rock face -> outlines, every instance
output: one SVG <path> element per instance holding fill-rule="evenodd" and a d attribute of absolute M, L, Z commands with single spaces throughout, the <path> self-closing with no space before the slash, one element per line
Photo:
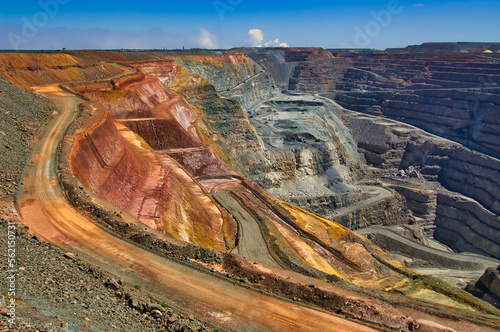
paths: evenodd
<path fill-rule="evenodd" d="M 491 59 L 464 55 L 458 56 L 427 57 L 415 55 L 358 56 L 350 56 L 351 67 L 335 89 L 340 90 L 335 97 L 339 104 L 349 109 L 375 115 L 380 115 L 411 124 L 437 135 L 460 143 L 470 148 L 496 157 L 500 156 L 500 147 L 496 145 L 499 140 L 496 136 L 500 131 L 497 116 L 500 105 L 499 93 L 500 73 L 500 65 Z"/>
<path fill-rule="evenodd" d="M 351 129 L 361 151 L 374 171 L 383 176 L 382 180 L 390 183 L 392 188 L 405 197 L 407 205 L 417 219 L 418 223 L 438 240 L 459 251 L 471 251 L 499 258 L 497 233 L 498 229 L 495 194 L 498 189 L 497 178 L 498 160 L 466 148 L 456 143 L 436 138 L 404 124 L 376 117 L 374 118 L 346 111 L 348 125 Z"/>
<path fill-rule="evenodd" d="M 448 190 L 462 194 L 464 196 L 444 192 L 437 195 L 436 206 L 436 216 L 434 222 L 436 227 L 435 238 L 449 245 L 456 250 L 477 252 L 495 257 L 500 257 L 498 231 L 498 208 L 497 195 L 499 186 L 497 176 L 500 164 L 497 159 L 472 151 L 460 145 L 449 142 L 439 142 L 434 139 L 428 138 L 418 140 L 409 144 L 403 158 L 401 168 L 411 165 L 419 167 L 420 171 L 428 180 L 436 181 Z M 429 200 L 433 201 L 434 194 L 429 194 Z"/>
<path fill-rule="evenodd" d="M 491 256 L 496 258 L 500 257 L 500 240 L 498 224 L 498 216 L 484 208 L 475 201 L 454 195 L 438 194 L 435 224 L 436 225 L 435 238 L 457 250 L 473 252 Z"/>
<path fill-rule="evenodd" d="M 277 95 L 277 87 L 275 83 L 263 67 L 249 58 L 241 54 L 227 54 L 225 55 L 191 56 L 177 57 L 172 57 L 175 61 L 189 72 L 201 76 L 214 86 L 217 92 L 225 96 L 235 98 L 239 100 L 244 111 L 249 111 L 256 107 L 263 100 L 271 98 Z"/>
<path fill-rule="evenodd" d="M 331 51 L 335 57 L 330 58 L 315 50 L 292 50 L 285 51 L 284 60 L 294 66 L 295 74 L 290 77 L 290 90 L 308 92 L 321 92 L 345 108 L 356 112 L 343 111 L 339 113 L 354 139 L 371 172 L 406 198 L 406 204 L 426 233 L 460 251 L 471 251 L 499 258 L 497 237 L 498 225 L 498 161 L 500 154 L 497 136 L 500 132 L 498 118 L 500 88 L 500 67 L 492 58 L 444 53 L 427 55 L 415 54 L 409 49 L 402 51 L 393 50 L 391 54 L 380 52 L 349 52 Z M 414 127 L 404 125 L 403 122 L 425 130 L 436 136 L 424 134 Z M 261 56 L 263 63 L 269 62 L 270 56 Z M 453 141 L 440 140 L 437 136 Z M 386 120 L 389 118 L 400 122 Z"/>
<path fill-rule="evenodd" d="M 101 119 L 77 138 L 70 161 L 73 173 L 82 181 L 84 185 L 99 196 L 117 205 L 150 226 L 163 231 L 179 239 L 207 247 L 224 251 L 230 249 L 234 246 L 236 230 L 233 220 L 223 211 L 219 209 L 198 183 L 191 178 L 168 153 L 163 154 L 162 161 L 144 144 L 140 143 L 144 139 L 155 150 L 172 150 L 176 151 L 195 148 L 199 150 L 207 149 L 197 131 L 190 110 L 176 94 L 168 90 L 156 79 L 146 79 L 138 82 L 122 82 L 108 103 L 121 99 L 117 104 L 118 108 L 112 107 L 117 125 L 106 112 Z M 109 95 L 108 91 L 93 91 L 86 94 L 98 100 L 104 101 Z M 128 118 L 132 114 L 142 114 L 149 113 L 147 118 Z M 122 105 L 139 105 L 136 109 L 121 109 Z M 219 160 L 218 168 L 230 173 Z M 121 114 L 126 119 L 119 119 Z"/>
<path fill-rule="evenodd" d="M 455 141 L 473 149 L 496 157 L 500 156 L 500 149 L 498 135 L 500 129 L 497 119 L 497 115 L 500 109 L 500 89 L 485 89 L 484 92 L 474 91 L 432 90 L 408 91 L 400 91 L 391 93 L 366 92 L 341 93 L 336 96 L 336 100 L 344 107 L 365 113 L 384 116 L 411 124 L 437 135 Z"/>
<path fill-rule="evenodd" d="M 467 285 L 466 290 L 475 296 L 481 298 L 481 299 L 494 305 L 495 307 L 500 308 L 500 266 L 497 268 L 491 267 L 486 270 L 484 274 L 476 283 L 472 282 Z"/>
<path fill-rule="evenodd" d="M 268 192 L 274 196 L 333 219 L 333 211 L 343 206 L 338 202 L 354 202 L 362 196 L 357 193 L 354 185 L 363 173 L 360 157 L 349 131 L 334 112 L 337 107 L 320 98 L 296 97 L 279 94 L 274 88 L 274 79 L 278 79 L 282 89 L 284 80 L 292 78 L 293 64 L 305 60 L 332 61 L 331 53 L 318 49 L 305 49 L 287 50 L 271 49 L 249 53 L 247 57 L 229 57 L 233 62 L 218 62 L 216 56 L 175 58 L 199 75 L 203 75 L 213 82 L 222 95 L 237 98 L 249 116 L 239 112 L 238 106 L 217 97 L 206 89 L 184 89 L 181 93 L 188 98 L 189 102 L 199 106 L 207 116 L 212 128 L 220 134 L 235 151 L 234 159 L 242 164 L 240 169 Z M 394 197 L 390 204 L 380 203 L 379 212 L 388 207 L 390 213 L 371 214 L 369 209 L 334 220 L 354 228 L 367 224 L 391 224 L 408 222 L 408 217 L 401 200 Z M 248 68 L 256 68 L 261 70 L 247 79 L 242 73 L 249 73 Z M 249 67 L 250 57 L 259 63 Z M 201 67 L 195 66 L 195 60 L 202 61 Z M 235 72 L 240 79 L 239 83 L 234 81 Z M 269 67 L 273 77 L 268 76 Z M 339 199 L 339 194 L 347 196 Z M 227 84 L 236 85 L 235 89 Z M 234 77 L 230 81 L 225 77 Z"/>
<path fill-rule="evenodd" d="M 145 59 L 110 66 L 120 69 L 121 74 L 91 82 L 78 80 L 65 89 L 73 94 L 70 98 L 83 101 L 81 113 L 64 140 L 71 152 L 58 155 L 71 167 L 71 174 L 65 165 L 57 170 L 64 172 L 64 186 L 74 186 L 78 200 L 95 211 L 98 221 L 114 232 L 157 253 L 194 263 L 198 259 L 225 269 L 247 283 L 280 279 L 269 272 L 263 280 L 256 270 L 278 271 L 226 253 L 234 249 L 251 260 L 256 256 L 245 246 L 257 243 L 260 251 L 266 254 L 270 264 L 318 277 L 382 291 L 397 292 L 426 299 L 445 298 L 446 302 L 456 306 L 465 301 L 467 306 L 483 308 L 465 295 L 408 270 L 369 241 L 341 225 L 354 229 L 376 224 L 389 225 L 413 222 L 402 198 L 389 185 L 408 197 L 413 197 L 413 209 L 434 204 L 432 199 L 428 200 L 398 183 L 385 183 L 371 176 L 385 170 L 396 171 L 399 157 L 405 175 L 426 179 L 420 172 L 432 156 L 449 156 L 435 152 L 449 147 L 422 143 L 419 136 L 406 145 L 391 144 L 396 137 L 401 138 L 412 130 L 398 125 L 395 131 L 378 140 L 364 139 L 366 151 L 380 149 L 394 158 L 389 161 L 371 159 L 387 168 L 366 169 L 355 140 L 364 138 L 361 132 L 353 135 L 341 119 L 350 117 L 331 101 L 315 96 L 275 95 L 275 89 L 266 95 L 266 88 L 275 85 L 270 75 L 258 72 L 261 68 L 245 56 L 210 56 L 198 58 L 206 76 L 220 78 L 236 76 L 220 85 L 234 91 L 246 108 L 242 108 L 238 100 L 218 95 L 216 88 L 198 75 L 190 73 L 176 63 L 156 54 L 154 62 L 148 54 L 132 54 Z M 333 57 L 319 49 L 305 50 L 288 51 L 284 56 L 286 61 L 328 63 Z M 251 180 L 236 171 L 241 170 L 254 178 L 271 193 L 327 215 L 329 219 L 272 197 Z M 299 88 L 304 89 L 314 81 L 314 66 L 305 66 L 296 77 L 306 83 Z M 165 233 L 160 235 L 139 223 L 125 223 L 121 217 L 122 209 L 149 226 Z M 158 305 L 147 305 L 143 307 L 159 320 L 165 314 Z M 327 299 L 315 286 L 302 287 L 309 288 L 311 298 Z M 118 207 L 117 212 L 104 211 L 103 199 Z M 173 245 L 176 241 L 165 235 L 197 245 Z M 128 296 L 131 307 L 141 307 L 140 301 Z M 439 162 L 440 172 L 445 168 L 446 159 L 433 158 Z M 117 282 L 107 281 L 106 286 L 118 290 Z M 242 83 L 239 79 L 248 73 L 255 74 Z M 285 283 L 283 293 L 295 295 Z M 433 213 L 430 209 L 422 209 L 422 215 Z M 172 315 L 168 321 L 175 323 L 179 318 Z M 441 191 L 435 195 L 437 203 L 441 201 Z M 218 253 L 197 246 L 215 249 Z M 251 273 L 245 275 L 245 266 Z"/>
<path fill-rule="evenodd" d="M 262 49 L 264 50 L 259 50 L 254 53 L 249 53 L 248 56 L 255 61 L 265 68 L 267 73 L 272 77 L 280 90 L 284 91 L 288 90 L 291 78 L 295 71 L 295 69 L 299 63 L 299 61 L 287 61 L 285 58 L 285 50 L 275 49 Z"/>

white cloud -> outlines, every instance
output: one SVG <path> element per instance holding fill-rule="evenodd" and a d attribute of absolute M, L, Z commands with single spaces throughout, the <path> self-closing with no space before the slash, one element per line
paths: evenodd
<path fill-rule="evenodd" d="M 265 43 L 265 46 L 268 47 L 288 47 L 290 46 L 286 43 L 282 43 L 277 39 L 276 39 Z"/>
<path fill-rule="evenodd" d="M 289 47 L 288 43 L 283 43 L 279 41 L 279 39 L 270 40 L 270 41 L 264 43 L 264 39 L 265 40 L 263 31 L 259 29 L 251 29 L 248 33 L 249 38 L 245 41 L 245 44 L 250 46 L 251 47 Z"/>
<path fill-rule="evenodd" d="M 214 48 L 218 48 L 218 41 L 217 36 L 209 32 L 205 27 L 200 30 L 200 34 L 198 40 L 198 45 L 203 48 L 214 49 Z"/>
<path fill-rule="evenodd" d="M 424 5 L 423 3 L 420 3 L 413 5 L 419 7 L 421 6 L 425 6 Z"/>
<path fill-rule="evenodd" d="M 262 47 L 262 43 L 264 39 L 264 36 L 262 30 L 258 29 L 250 29 L 248 33 L 249 37 L 245 42 L 245 44 L 247 44 L 251 46 L 252 47 Z"/>

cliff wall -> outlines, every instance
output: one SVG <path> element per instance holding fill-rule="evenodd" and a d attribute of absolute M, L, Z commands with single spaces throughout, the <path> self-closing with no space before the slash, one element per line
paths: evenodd
<path fill-rule="evenodd" d="M 281 199 L 295 204 L 324 216 L 331 216 L 335 210 L 342 207 L 341 202 L 353 202 L 363 195 L 356 193 L 354 183 L 362 177 L 363 171 L 357 149 L 348 130 L 334 112 L 331 105 L 318 98 L 285 96 L 281 95 L 271 98 L 258 100 L 258 109 L 254 105 L 247 117 L 233 100 L 221 98 L 207 85 L 179 90 L 189 101 L 201 109 L 209 121 L 210 127 L 226 141 L 233 151 L 233 158 L 241 163 L 241 170 L 255 181 L 270 194 Z M 394 196 L 382 202 L 371 210 L 366 208 L 359 213 L 352 213 L 336 219 L 344 225 L 355 228 L 367 224 L 400 224 L 409 222 L 409 216 L 403 201 Z M 264 62 L 269 67 L 277 54 L 285 56 L 280 50 L 271 50 L 262 54 L 258 52 L 248 54 L 257 62 Z M 204 64 L 203 72 L 196 68 L 196 74 L 217 77 L 226 69 Z M 249 83 L 242 84 L 237 90 L 247 96 L 260 89 L 253 81 L 250 91 L 243 90 Z M 263 74 L 257 73 L 254 80 Z M 235 99 L 244 100 L 235 94 Z M 339 198 L 345 194 L 350 198 Z M 229 95 L 227 90 L 221 94 Z M 203 61 L 210 62 L 211 57 Z M 333 56 L 326 54 L 329 59 Z"/>
<path fill-rule="evenodd" d="M 262 100 L 265 100 L 276 96 L 278 92 L 276 84 L 272 77 L 267 73 L 261 65 L 244 55 L 240 54 L 236 55 L 191 56 L 179 57 L 172 58 L 190 73 L 201 76 L 214 86 L 217 92 L 224 96 L 237 99 L 240 103 L 244 111 L 248 112 L 256 108 Z"/>
<path fill-rule="evenodd" d="M 499 226 L 497 197 L 499 185 L 497 176 L 500 164 L 497 159 L 471 150 L 459 144 L 432 136 L 413 127 L 379 117 L 371 117 L 353 112 L 345 111 L 345 120 L 367 161 L 382 180 L 387 182 L 406 199 L 406 204 L 421 225 L 437 239 L 459 251 L 471 251 L 499 258 L 499 246 L 496 238 L 491 238 L 491 234 L 497 234 Z M 485 240 L 482 244 L 479 240 L 482 236 Z"/>
<path fill-rule="evenodd" d="M 143 76 L 142 80 L 132 79 L 122 81 L 111 91 L 105 90 L 86 91 L 86 96 L 98 101 L 110 108 L 116 118 L 113 122 L 109 114 L 77 138 L 71 158 L 72 172 L 92 191 L 101 197 L 117 205 L 150 226 L 163 231 L 181 240 L 222 251 L 231 249 L 235 242 L 236 228 L 233 220 L 205 193 L 203 189 L 168 152 L 162 155 L 152 151 L 175 150 L 195 147 L 202 151 L 210 148 L 202 144 L 202 139 L 196 127 L 191 108 L 187 106 L 180 96 L 169 90 L 157 79 Z M 212 160 L 212 164 L 217 164 L 218 170 L 230 171 L 218 160 Z"/>
<path fill-rule="evenodd" d="M 498 122 L 498 116 L 500 109 L 500 89 L 489 89 L 481 91 L 427 90 L 413 91 L 383 92 L 371 92 L 365 93 L 361 92 L 339 93 L 335 98 L 338 103 L 346 108 L 369 114 L 380 115 L 416 126 L 436 135 L 447 138 L 473 149 L 496 157 L 500 157 L 500 126 Z"/>

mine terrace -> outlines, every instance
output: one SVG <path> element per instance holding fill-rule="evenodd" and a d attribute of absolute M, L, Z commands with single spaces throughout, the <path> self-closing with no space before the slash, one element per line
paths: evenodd
<path fill-rule="evenodd" d="M 2 320 L 2 324 L 21 330 L 29 321 L 103 330 L 119 329 L 194 331 L 224 330 L 349 331 L 395 330 L 406 331 L 497 331 L 500 324 L 500 159 L 500 44 L 435 43 L 383 51 L 306 48 L 238 48 L 229 50 L 0 52 L 0 214 L 4 230 L 16 225 L 15 237 L 2 236 L 2 252 L 15 240 L 15 266 L 2 259 L 2 290 L 9 287 L 6 271 L 15 271 L 15 316 L 25 319 L 15 323 Z M 14 296 L 5 293 L 6 304 Z"/>

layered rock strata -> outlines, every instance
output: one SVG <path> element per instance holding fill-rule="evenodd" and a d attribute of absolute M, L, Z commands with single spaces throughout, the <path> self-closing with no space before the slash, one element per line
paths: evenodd
<path fill-rule="evenodd" d="M 77 138 L 71 158 L 72 171 L 81 179 L 85 186 L 103 198 L 117 205 L 153 228 L 157 228 L 179 239 L 218 250 L 230 250 L 234 246 L 236 229 L 233 221 L 224 211 L 220 210 L 199 184 L 166 152 L 161 159 L 149 147 L 157 150 L 180 151 L 196 148 L 200 150 L 209 149 L 204 143 L 195 125 L 193 116 L 189 108 L 178 95 L 168 90 L 157 79 L 145 78 L 141 81 L 131 80 L 119 82 L 112 91 L 87 91 L 86 95 L 107 105 L 114 116 L 116 123 L 106 114 L 103 119 Z M 229 169 L 219 162 L 216 167 L 230 173 Z"/>
<path fill-rule="evenodd" d="M 470 251 L 498 258 L 499 243 L 496 235 L 499 229 L 496 208 L 497 176 L 498 160 L 470 150 L 458 144 L 429 135 L 413 127 L 378 117 L 370 117 L 353 112 L 345 111 L 346 120 L 360 148 L 372 170 L 405 198 L 407 206 L 413 213 L 420 225 L 437 239 L 459 251 Z M 374 134 L 377 139 L 369 138 Z"/>
<path fill-rule="evenodd" d="M 182 240 L 226 252 L 237 244 L 243 228 L 235 223 L 211 197 L 217 190 L 228 192 L 237 208 L 235 214 L 246 210 L 258 225 L 258 230 L 266 234 L 265 242 L 277 256 L 316 276 L 327 276 L 332 280 L 343 280 L 370 288 L 403 293 L 410 296 L 432 299 L 445 297 L 446 303 L 469 308 L 475 304 L 461 294 L 406 269 L 368 241 L 336 223 L 290 204 L 271 198 L 253 182 L 240 176 L 230 168 L 230 161 L 241 152 L 237 149 L 242 146 L 256 155 L 275 154 L 274 161 L 277 166 L 281 157 L 287 161 L 287 172 L 293 170 L 296 178 L 314 180 L 326 174 L 327 182 L 310 183 L 309 188 L 324 184 L 340 192 L 357 179 L 348 172 L 356 173 L 360 163 L 354 144 L 338 119 L 325 112 L 324 102 L 306 99 L 305 112 L 311 114 L 306 121 L 291 123 L 299 128 L 286 143 L 294 149 L 262 148 L 278 144 L 285 135 L 278 135 L 268 142 L 243 140 L 241 134 L 258 137 L 236 101 L 218 97 L 213 87 L 198 77 L 183 81 L 182 72 L 167 61 L 158 61 L 158 67 L 153 63 L 128 63 L 138 69 L 107 82 L 94 82 L 86 87 L 79 81 L 73 87 L 86 97 L 98 102 L 92 106 L 86 105 L 81 115 L 89 123 L 74 123 L 77 130 L 69 157 L 69 164 L 73 172 L 88 189 L 118 206 L 149 225 Z M 102 221 L 111 224 L 128 238 L 157 252 L 172 254 L 173 245 L 153 238 L 149 229 L 122 222 L 119 209 L 117 214 Z M 178 246 L 176 255 L 183 255 L 186 261 L 202 256 L 219 257 L 217 253 L 187 245 L 184 249 Z M 164 85 L 182 81 L 188 86 L 178 88 L 201 107 L 193 107 L 178 94 Z M 341 203 L 360 211 L 356 203 L 373 197 L 354 196 L 341 199 Z M 290 112 L 290 100 L 284 99 L 271 105 Z M 226 268 L 241 273 L 242 265 L 235 264 Z M 285 120 L 281 129 L 286 132 L 291 124 Z M 390 191 L 382 189 L 378 195 L 393 195 Z M 222 255 L 228 264 L 235 257 Z M 229 129 L 221 119 L 229 119 Z M 386 206 L 384 212 L 397 210 Z M 321 122 L 327 123 L 326 129 L 320 126 Z M 258 170 L 259 161 L 252 165 Z M 142 65 L 149 74 L 141 72 Z M 107 106 L 108 112 L 97 103 Z M 70 129 L 68 139 L 74 135 Z M 305 134 L 313 132 L 313 138 Z"/>
<path fill-rule="evenodd" d="M 497 180 L 499 150 L 497 145 L 498 127 L 498 85 L 500 81 L 500 68 L 493 56 L 485 56 L 450 54 L 445 52 L 428 55 L 414 54 L 407 50 L 402 54 L 366 51 L 360 52 L 331 51 L 334 57 L 321 59 L 320 52 L 313 50 L 291 50 L 283 50 L 285 62 L 294 65 L 295 74 L 289 80 L 291 90 L 303 92 L 322 92 L 345 108 L 370 115 L 375 117 L 346 112 L 343 118 L 368 166 L 370 171 L 406 198 L 407 205 L 424 231 L 458 250 L 472 251 L 498 257 L 498 240 L 490 235 L 498 232 L 498 214 L 497 201 L 499 184 Z M 267 54 L 260 57 L 265 64 L 272 58 Z M 423 134 L 414 127 L 423 129 L 437 136 Z M 415 126 L 408 126 L 385 119 L 390 118 Z M 478 238 L 484 238 L 484 245 L 478 243 Z M 440 136 L 452 141 L 440 140 Z"/>
<path fill-rule="evenodd" d="M 225 80 L 218 78 L 246 71 L 234 69 L 237 63 L 219 65 L 211 56 L 205 59 L 201 68 L 194 68 L 195 73 L 209 77 L 208 81 L 214 81 L 225 97 L 231 95 L 239 100 L 248 113 L 248 118 L 229 100 L 220 99 L 210 92 L 209 87 L 186 89 L 180 92 L 191 102 L 199 106 L 207 116 L 213 129 L 220 133 L 235 150 L 234 159 L 242 163 L 244 173 L 247 174 L 272 195 L 320 214 L 332 218 L 347 226 L 355 228 L 368 224 L 391 224 L 408 222 L 408 216 L 401 200 L 396 197 L 386 198 L 392 202 L 381 201 L 378 206 L 371 209 L 365 209 L 360 213 L 349 213 L 341 218 L 333 211 L 344 206 L 339 201 L 354 203 L 362 199 L 368 199 L 370 195 L 360 194 L 354 183 L 359 180 L 363 172 L 358 154 L 347 129 L 336 116 L 331 105 L 318 98 L 299 96 L 278 95 L 272 98 L 264 92 L 269 91 L 268 85 L 248 84 L 264 74 L 259 73 L 239 85 L 251 88 L 248 92 L 234 94 L 228 93 Z M 307 50 L 301 49 L 292 52 L 274 49 L 248 53 L 250 57 L 267 69 L 273 67 L 279 80 L 283 81 L 288 72 L 287 61 L 305 59 L 333 59 L 330 53 L 316 50 L 311 56 Z M 250 95 L 261 96 L 257 103 L 249 105 L 243 96 Z M 192 58 L 182 57 L 181 62 L 193 67 Z M 246 68 L 250 59 L 244 58 L 242 66 Z M 238 115 L 238 126 L 231 125 Z M 256 133 L 250 124 L 257 129 Z M 382 212 L 388 208 L 388 213 Z"/>

